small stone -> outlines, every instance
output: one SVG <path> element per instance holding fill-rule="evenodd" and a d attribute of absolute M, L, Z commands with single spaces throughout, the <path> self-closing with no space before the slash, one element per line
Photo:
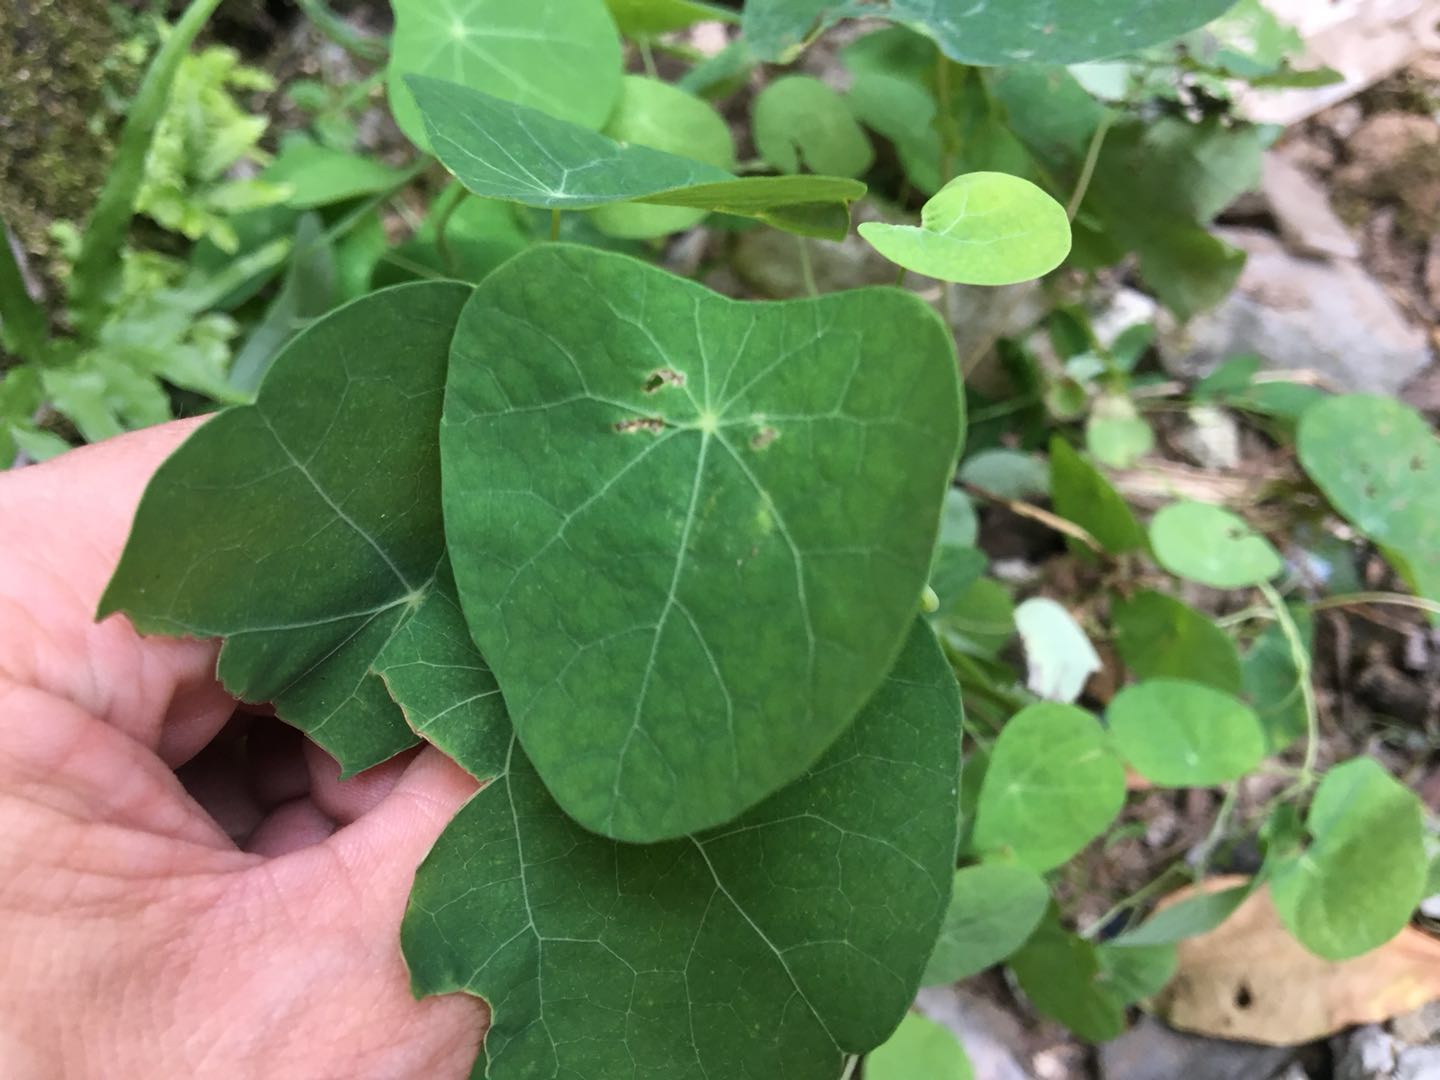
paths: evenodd
<path fill-rule="evenodd" d="M 1394 1075 L 1396 1080 L 1437 1080 L 1440 1076 L 1440 1046 L 1409 1047 L 1399 1054 Z"/>
<path fill-rule="evenodd" d="M 924 1015 L 949 1029 L 965 1046 L 975 1080 L 1031 1080 L 1019 1061 L 1025 1037 L 1014 1017 L 987 999 L 957 986 L 927 988 L 920 991 L 916 1004 Z"/>
<path fill-rule="evenodd" d="M 1337 1058 L 1334 1076 L 1336 1080 L 1388 1080 L 1393 1076 L 1396 1064 L 1396 1048 L 1393 1039 L 1384 1029 L 1376 1025 L 1363 1025 L 1346 1034 L 1338 1035 L 1332 1042 Z"/>
<path fill-rule="evenodd" d="M 1147 1016 L 1118 1038 L 1101 1046 L 1099 1060 L 1101 1080 L 1259 1080 L 1273 1076 L 1295 1057 L 1295 1049 L 1219 1040 L 1175 1031 L 1154 1018 Z"/>
<path fill-rule="evenodd" d="M 1274 370 L 1312 369 L 1349 391 L 1394 394 L 1431 362 L 1427 333 L 1409 323 L 1384 288 L 1352 261 L 1323 262 L 1291 255 L 1272 235 L 1255 230 L 1222 230 L 1224 238 L 1246 250 L 1249 257 L 1236 290 L 1217 307 L 1180 326 L 1162 316 L 1158 341 L 1162 364 L 1173 376 L 1187 378 L 1203 376 L 1231 357 L 1249 353 L 1260 355 L 1266 368 Z"/>
<path fill-rule="evenodd" d="M 1304 171 L 1277 153 L 1269 153 L 1264 158 L 1262 188 L 1286 246 L 1296 254 L 1321 258 L 1357 258 L 1360 253 L 1359 245 L 1333 210 L 1325 188 Z"/>
<path fill-rule="evenodd" d="M 1397 1040 L 1407 1044 L 1419 1044 L 1429 1042 L 1440 1036 L 1440 1000 L 1427 1004 L 1417 1009 L 1394 1018 L 1390 1023 L 1391 1030 Z"/>

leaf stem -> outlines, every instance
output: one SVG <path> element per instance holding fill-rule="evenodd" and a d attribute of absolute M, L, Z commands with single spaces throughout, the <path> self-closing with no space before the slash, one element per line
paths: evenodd
<path fill-rule="evenodd" d="M 1319 748 L 1319 724 L 1318 707 L 1312 681 L 1312 661 L 1292 616 L 1279 593 L 1267 582 L 1260 582 L 1259 589 L 1272 609 L 1286 639 L 1296 672 L 1306 716 L 1306 746 L 1299 776 L 1294 786 L 1297 790 L 1309 787 L 1314 781 Z"/>
<path fill-rule="evenodd" d="M 1107 110 L 1093 133 L 1081 171 L 1074 190 L 1067 206 L 1067 216 L 1073 222 L 1092 182 L 1100 154 L 1109 131 L 1115 121 L 1115 113 Z"/>
<path fill-rule="evenodd" d="M 860 1059 L 860 1055 L 851 1055 L 846 1062 L 840 1076 L 839 1080 L 851 1080 Z"/>
<path fill-rule="evenodd" d="M 1215 850 L 1226 832 L 1233 817 L 1237 803 L 1238 783 L 1233 782 L 1225 786 L 1225 793 L 1213 824 L 1206 836 L 1196 850 L 1195 865 L 1195 876 L 1197 880 L 1204 878 L 1208 872 L 1210 862 Z"/>
<path fill-rule="evenodd" d="M 950 181 L 955 147 L 949 58 L 937 48 L 936 83 L 937 115 L 940 137 L 939 179 L 941 189 Z M 940 281 L 942 313 L 948 333 L 954 334 L 951 284 L 946 281 Z"/>
<path fill-rule="evenodd" d="M 1135 891 L 1119 900 L 1110 908 L 1088 926 L 1078 931 L 1078 936 L 1086 940 L 1093 940 L 1118 915 L 1143 903 L 1155 894 L 1168 887 L 1171 878 L 1177 875 L 1187 878 L 1191 876 L 1189 870 L 1181 863 L 1173 863 L 1152 880 Z"/>
<path fill-rule="evenodd" d="M 1083 544 L 1096 554 L 1103 557 L 1107 554 L 1102 544 L 1087 530 L 1077 524 L 1032 504 L 1003 496 L 971 483 L 964 483 L 963 489 L 978 497 L 1005 507 L 1020 516 L 1033 520 Z"/>
<path fill-rule="evenodd" d="M 456 265 L 448 234 L 448 227 L 456 211 L 470 196 L 470 191 L 462 187 L 458 195 L 442 212 L 436 224 L 436 247 L 446 272 L 453 275 L 456 271 Z"/>
<path fill-rule="evenodd" d="M 636 43 L 647 76 L 652 79 L 658 79 L 659 75 L 650 41 L 643 37 L 638 37 Z"/>
<path fill-rule="evenodd" d="M 549 238 L 551 242 L 559 241 L 560 235 L 561 211 L 557 208 L 551 210 Z"/>
<path fill-rule="evenodd" d="M 297 6 L 322 34 L 346 50 L 363 59 L 377 61 L 385 58 L 389 50 L 389 41 L 382 37 L 375 37 L 361 33 L 331 10 L 324 0 L 296 0 Z"/>
<path fill-rule="evenodd" d="M 819 292 L 814 274 L 812 259 L 807 240 L 803 237 L 797 236 L 801 273 L 808 295 L 812 297 L 817 297 Z"/>

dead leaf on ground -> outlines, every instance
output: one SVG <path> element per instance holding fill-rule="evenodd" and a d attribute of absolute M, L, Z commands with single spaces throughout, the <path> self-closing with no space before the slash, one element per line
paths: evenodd
<path fill-rule="evenodd" d="M 1440 998 L 1440 941 L 1410 926 L 1376 951 L 1342 962 L 1326 961 L 1306 951 L 1282 925 L 1266 887 L 1246 900 L 1217 930 L 1178 944 L 1178 966 L 1173 980 L 1155 1001 L 1156 1011 L 1174 1027 L 1210 1036 L 1275 1045 L 1298 1045 L 1322 1038 L 1351 1025 L 1381 1022 Z M 1245 883 L 1244 877 L 1221 877 L 1171 895 L 1166 905 L 1201 891 L 1210 892 Z"/>

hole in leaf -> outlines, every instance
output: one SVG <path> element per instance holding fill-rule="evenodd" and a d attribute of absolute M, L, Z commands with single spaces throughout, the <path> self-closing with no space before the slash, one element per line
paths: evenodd
<path fill-rule="evenodd" d="M 763 428 L 754 435 L 750 441 L 750 445 L 753 450 L 758 451 L 764 450 L 767 447 L 778 437 L 779 433 L 776 429 L 767 426 Z"/>
<path fill-rule="evenodd" d="M 654 393 L 666 386 L 685 386 L 685 375 L 670 368 L 662 368 L 651 374 L 643 385 L 644 393 Z"/>
<path fill-rule="evenodd" d="M 655 417 L 638 417 L 615 423 L 613 426 L 615 431 L 622 434 L 630 434 L 642 431 L 657 433 L 665 428 L 667 424 L 663 419 Z"/>
<path fill-rule="evenodd" d="M 1252 993 L 1247 983 L 1242 982 L 1237 989 L 1234 999 L 1235 1006 L 1239 1009 L 1244 1010 L 1248 1009 L 1252 1006 L 1254 1001 Z"/>

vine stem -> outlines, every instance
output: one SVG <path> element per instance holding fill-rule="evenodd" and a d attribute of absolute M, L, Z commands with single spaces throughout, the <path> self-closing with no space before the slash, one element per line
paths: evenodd
<path fill-rule="evenodd" d="M 1207 874 L 1211 858 L 1228 828 L 1237 804 L 1238 784 L 1233 782 L 1225 786 L 1225 791 L 1221 805 L 1211 828 L 1197 850 L 1195 877 L 1201 881 Z"/>
<path fill-rule="evenodd" d="M 1089 144 L 1081 172 L 1066 209 L 1068 218 L 1073 222 L 1092 182 L 1100 154 L 1109 131 L 1115 120 L 1114 113 L 1107 111 L 1097 126 Z"/>
<path fill-rule="evenodd" d="M 851 1080 L 860 1059 L 859 1055 L 851 1055 L 848 1059 L 839 1080 Z"/>
<path fill-rule="evenodd" d="M 812 259 L 807 240 L 803 237 L 797 236 L 800 266 L 805 287 L 809 296 L 817 297 L 819 292 L 814 274 Z"/>
<path fill-rule="evenodd" d="M 650 79 L 658 79 L 659 77 L 652 47 L 646 38 L 640 37 L 636 42 L 646 74 Z"/>
<path fill-rule="evenodd" d="M 1267 582 L 1260 582 L 1259 589 L 1272 609 L 1286 639 L 1296 673 L 1306 717 L 1306 746 L 1299 776 L 1294 786 L 1299 790 L 1313 785 L 1319 748 L 1319 725 L 1318 706 L 1313 687 L 1311 658 L 1292 616 L 1279 593 Z"/>
<path fill-rule="evenodd" d="M 447 273 L 454 274 L 456 270 L 455 257 L 449 242 L 448 227 L 452 218 L 458 209 L 470 196 L 470 191 L 462 187 L 458 196 L 445 208 L 436 224 L 436 247 Z"/>

